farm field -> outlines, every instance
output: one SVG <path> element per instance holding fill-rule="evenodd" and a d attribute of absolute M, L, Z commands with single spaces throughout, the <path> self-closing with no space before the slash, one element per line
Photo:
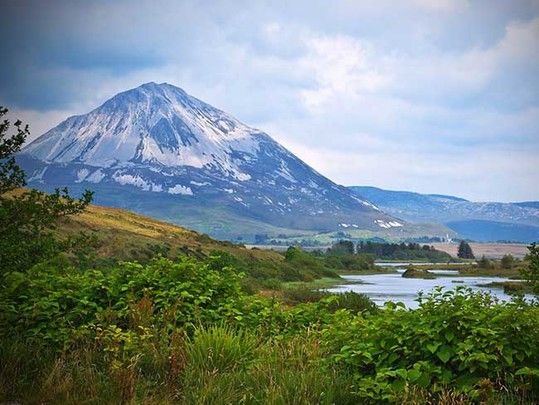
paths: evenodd
<path fill-rule="evenodd" d="M 494 243 L 469 243 L 477 259 L 483 256 L 483 255 L 488 258 L 500 258 L 505 255 L 510 254 L 517 258 L 523 258 L 528 253 L 527 244 Z M 452 256 L 457 257 L 458 244 L 454 243 L 449 244 L 447 243 L 432 243 L 431 245 L 437 249 L 446 252 Z"/>

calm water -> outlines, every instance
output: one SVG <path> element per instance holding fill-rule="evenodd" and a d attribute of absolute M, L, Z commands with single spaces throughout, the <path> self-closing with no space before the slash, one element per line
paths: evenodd
<path fill-rule="evenodd" d="M 432 272 L 438 275 L 435 279 L 425 279 L 403 278 L 402 275 L 403 270 L 398 270 L 398 273 L 381 274 L 371 275 L 347 275 L 342 277 L 353 282 L 361 282 L 365 284 L 344 284 L 327 290 L 333 292 L 343 292 L 352 291 L 365 294 L 376 303 L 382 306 L 385 301 L 402 302 L 409 308 L 415 308 L 419 305 L 414 301 L 417 297 L 419 291 L 426 293 L 433 290 L 437 286 L 441 286 L 448 289 L 454 288 L 457 286 L 467 286 L 476 291 L 489 291 L 492 295 L 497 297 L 501 300 L 511 300 L 510 296 L 504 293 L 502 288 L 479 287 L 478 284 L 486 284 L 491 282 L 508 280 L 507 278 L 497 277 L 466 277 L 455 275 L 459 272 L 444 270 L 433 270 Z"/>

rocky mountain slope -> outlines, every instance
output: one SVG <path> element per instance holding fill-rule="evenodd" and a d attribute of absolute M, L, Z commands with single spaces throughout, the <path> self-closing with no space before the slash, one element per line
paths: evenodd
<path fill-rule="evenodd" d="M 96 190 L 96 203 L 130 209 L 200 230 L 221 238 L 233 238 L 251 232 L 287 233 L 291 230 L 314 231 L 328 231 L 346 228 L 364 229 L 406 235 L 406 223 L 384 213 L 368 201 L 319 174 L 263 132 L 245 125 L 233 117 L 189 95 L 180 88 L 167 84 L 147 83 L 137 88 L 118 94 L 90 113 L 69 118 L 28 145 L 19 156 L 19 162 L 29 175 L 29 185 L 46 190 L 58 186 L 68 186 L 75 191 L 85 188 Z"/>

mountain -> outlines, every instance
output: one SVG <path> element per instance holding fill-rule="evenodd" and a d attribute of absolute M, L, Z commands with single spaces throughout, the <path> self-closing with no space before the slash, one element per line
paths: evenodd
<path fill-rule="evenodd" d="M 459 221 L 454 221 L 446 223 L 449 228 L 468 239 L 482 242 L 497 241 L 512 241 L 526 243 L 530 243 L 539 241 L 539 227 L 524 224 L 481 220 L 463 220 Z"/>
<path fill-rule="evenodd" d="M 404 191 L 392 191 L 371 187 L 354 186 L 349 188 L 362 198 L 367 199 L 389 214 L 399 217 L 411 222 L 432 222 L 444 224 L 456 232 L 462 237 L 480 241 L 495 241 L 502 240 L 523 242 L 527 243 L 539 240 L 539 202 L 506 203 L 492 202 L 473 202 L 460 198 L 451 196 L 430 194 L 422 194 Z"/>
<path fill-rule="evenodd" d="M 512 204 L 514 204 L 521 207 L 527 207 L 532 208 L 539 209 L 539 201 L 526 201 L 524 202 L 517 202 Z"/>
<path fill-rule="evenodd" d="M 350 227 L 396 235 L 406 235 L 406 223 L 384 213 L 371 203 L 319 174 L 263 132 L 243 124 L 233 117 L 189 95 L 180 88 L 167 84 L 149 83 L 116 95 L 88 114 L 70 117 L 25 147 L 17 159 L 28 174 L 30 186 L 47 190 L 64 185 L 76 192 L 88 187 L 96 192 L 96 203 L 129 209 L 196 229 L 224 239 L 244 237 L 252 239 L 255 233 L 290 234 L 298 230 L 305 232 L 330 231 Z"/>

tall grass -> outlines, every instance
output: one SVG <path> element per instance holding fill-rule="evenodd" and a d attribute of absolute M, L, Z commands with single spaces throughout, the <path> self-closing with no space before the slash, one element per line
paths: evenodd
<path fill-rule="evenodd" d="M 175 403 L 198 404 L 259 403 L 269 404 L 355 403 L 350 394 L 351 379 L 324 363 L 325 354 L 316 333 L 310 332 L 287 339 L 260 339 L 255 332 L 239 330 L 223 325 L 195 329 L 193 337 L 178 336 L 158 348 L 147 345 L 139 349 L 139 354 L 120 362 L 113 359 L 98 344 L 87 342 L 62 353 L 52 353 L 43 348 L 26 348 L 15 343 L 10 347 L 2 343 L 0 363 L 0 402 L 13 401 L 24 403 L 103 404 L 130 403 Z M 163 354 L 168 360 L 163 365 Z"/>
<path fill-rule="evenodd" d="M 241 332 L 235 336 L 230 334 L 230 328 L 214 328 L 208 331 L 199 331 L 198 337 L 188 343 L 187 352 L 188 365 L 183 380 L 183 400 L 187 403 L 205 403 L 209 404 L 232 403 L 261 403 L 268 404 L 355 403 L 351 398 L 347 398 L 349 391 L 345 377 L 323 363 L 325 355 L 315 334 L 308 334 L 285 340 L 267 340 L 261 341 L 250 332 Z"/>

